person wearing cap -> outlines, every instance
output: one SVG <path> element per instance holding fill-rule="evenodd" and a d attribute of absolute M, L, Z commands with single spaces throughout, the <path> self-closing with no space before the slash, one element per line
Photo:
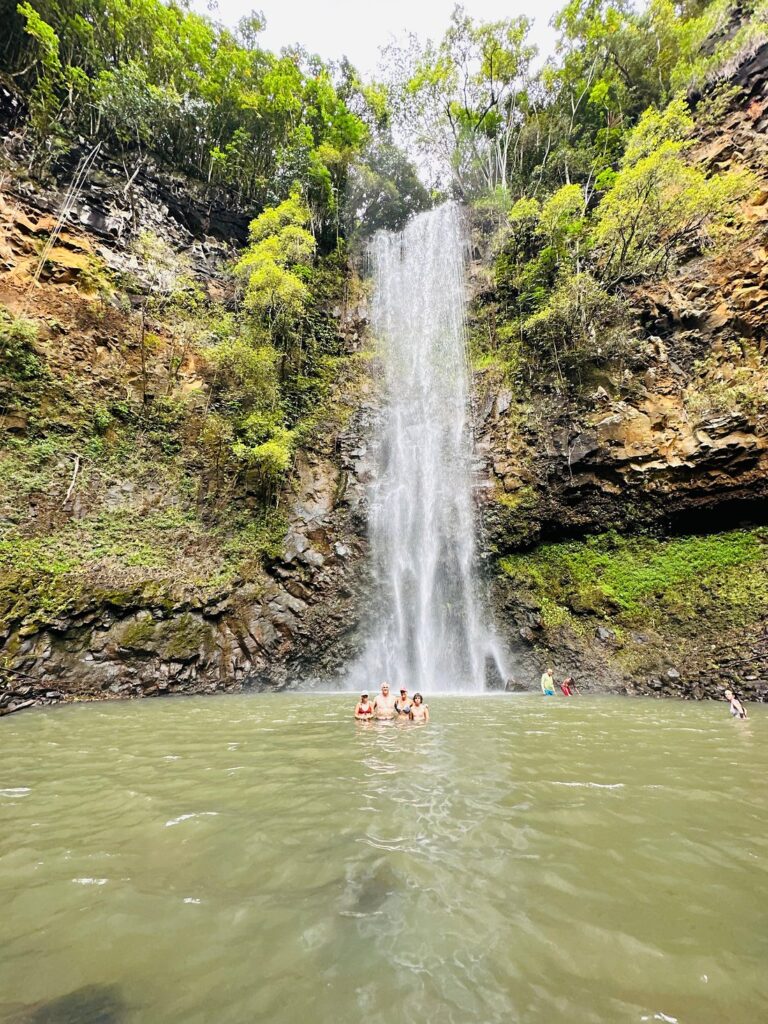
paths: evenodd
<path fill-rule="evenodd" d="M 395 714 L 395 698 L 391 695 L 389 685 L 386 681 L 381 684 L 381 691 L 376 697 L 374 701 L 373 707 L 375 715 L 378 719 L 392 719 Z"/>
<path fill-rule="evenodd" d="M 362 693 L 359 701 L 355 709 L 354 718 L 361 720 L 369 720 L 373 717 L 374 711 L 374 707 L 369 701 L 369 695 L 366 693 Z"/>
<path fill-rule="evenodd" d="M 408 698 L 407 691 L 405 688 L 401 688 L 399 698 L 395 700 L 394 709 L 400 719 L 409 719 L 412 705 Z"/>

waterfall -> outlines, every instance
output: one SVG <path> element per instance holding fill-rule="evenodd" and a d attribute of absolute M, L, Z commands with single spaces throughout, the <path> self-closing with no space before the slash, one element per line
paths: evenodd
<path fill-rule="evenodd" d="M 475 579 L 475 522 L 472 494 L 472 448 L 465 321 L 465 240 L 460 209 L 452 202 L 414 218 L 401 233 L 380 232 L 372 242 L 370 253 L 374 276 L 372 327 L 380 352 L 385 399 L 382 428 L 377 447 L 377 471 L 370 489 L 370 541 L 377 598 L 367 646 L 357 672 L 373 690 L 381 680 L 427 692 L 484 689 L 487 659 L 501 660 L 494 640 L 484 621 Z"/>

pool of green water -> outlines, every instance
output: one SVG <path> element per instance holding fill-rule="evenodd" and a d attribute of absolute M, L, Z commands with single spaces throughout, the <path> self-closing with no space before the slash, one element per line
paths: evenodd
<path fill-rule="evenodd" d="M 569 700 L 526 696 L 432 697 L 429 726 L 359 724 L 350 719 L 355 700 L 340 695 L 273 695 L 159 700 L 52 708 L 0 721 L 0 1021 L 42 1024 L 297 1024 L 515 1024 L 615 1024 L 663 1021 L 681 1024 L 758 1024 L 768 1016 L 768 713 L 753 706 L 748 722 L 731 721 L 725 705 L 582 697 Z"/>

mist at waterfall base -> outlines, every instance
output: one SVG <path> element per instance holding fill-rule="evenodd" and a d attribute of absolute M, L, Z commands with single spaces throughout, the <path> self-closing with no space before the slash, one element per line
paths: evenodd
<path fill-rule="evenodd" d="M 370 256 L 374 283 L 371 324 L 383 370 L 384 402 L 380 433 L 376 439 L 376 477 L 369 490 L 369 523 L 374 593 L 364 654 L 348 675 L 349 686 L 376 689 L 380 681 L 426 692 L 480 692 L 491 674 L 499 681 L 507 676 L 502 649 L 487 623 L 476 580 L 475 515 L 472 494 L 472 439 L 469 409 L 469 375 L 465 326 L 465 263 L 467 246 L 460 207 L 451 202 L 414 218 L 401 233 L 380 232 L 371 243 Z"/>

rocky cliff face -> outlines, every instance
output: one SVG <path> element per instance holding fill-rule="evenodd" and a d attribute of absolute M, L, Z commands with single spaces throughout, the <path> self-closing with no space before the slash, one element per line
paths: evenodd
<path fill-rule="evenodd" d="M 15 619 L 11 610 L 1 637 L 9 678 L 5 703 L 11 706 L 21 699 L 108 696 L 146 696 L 172 692 L 207 692 L 308 685 L 333 675 L 355 651 L 354 631 L 365 588 L 364 550 L 352 523 L 360 514 L 362 491 L 360 475 L 361 461 L 349 446 L 357 443 L 351 432 L 341 439 L 338 462 L 310 455 L 300 457 L 296 469 L 296 490 L 290 501 L 285 549 L 258 581 L 233 580 L 225 586 L 164 585 L 166 580 L 139 578 L 129 581 L 105 567 L 100 588 L 86 588 L 52 616 L 37 607 Z M 134 496 L 127 481 L 121 487 L 143 504 L 145 496 Z M 196 552 L 184 552 L 194 560 Z"/>
<path fill-rule="evenodd" d="M 660 538 L 673 534 L 724 530 L 765 521 L 765 500 L 768 493 L 768 376 L 766 326 L 768 306 L 768 150 L 764 136 L 768 117 L 768 47 L 764 46 L 734 73 L 734 83 L 743 89 L 740 100 L 702 134 L 693 156 L 709 167 L 750 166 L 763 183 L 748 203 L 749 235 L 731 244 L 726 256 L 693 258 L 668 280 L 649 283 L 633 292 L 634 319 L 641 329 L 624 364 L 599 373 L 576 394 L 556 395 L 543 388 L 525 401 L 490 370 L 477 375 L 478 451 L 484 467 L 481 487 L 486 546 L 496 556 L 527 549 L 538 543 L 613 531 L 651 533 Z M 525 586 L 501 572 L 494 584 L 502 618 L 515 624 L 509 634 L 523 676 L 529 679 L 550 659 L 597 687 L 697 695 L 716 692 L 718 684 L 737 682 L 750 696 L 768 693 L 767 595 L 755 595 L 750 611 L 723 621 L 725 593 L 701 604 L 689 618 L 675 614 L 657 628 L 616 629 L 622 611 L 580 601 L 579 587 L 561 587 L 561 621 L 547 623 L 541 607 L 551 598 L 528 578 Z M 682 582 L 683 598 L 693 581 Z"/>
<path fill-rule="evenodd" d="M 215 494 L 211 467 L 193 440 L 208 409 L 210 382 L 193 347 L 185 345 L 182 328 L 154 319 L 150 345 L 137 346 L 137 310 L 142 302 L 141 268 L 130 245 L 139 232 L 152 228 L 181 256 L 204 294 L 226 307 L 230 286 L 222 268 L 244 233 L 246 221 L 156 169 L 142 167 L 127 186 L 107 160 L 99 162 L 70 206 L 62 225 L 55 222 L 66 202 L 64 186 L 41 187 L 14 175 L 0 198 L 0 299 L 9 317 L 25 317 L 37 330 L 29 355 L 35 370 L 3 378 L 0 399 L 0 513 L 4 521 L 3 561 L 6 579 L 0 589 L 0 712 L 32 701 L 273 687 L 309 682 L 334 672 L 354 650 L 354 629 L 366 584 L 363 534 L 368 424 L 373 393 L 366 358 L 361 351 L 366 309 L 350 297 L 331 312 L 346 354 L 328 399 L 328 417 L 298 451 L 288 487 L 266 513 L 249 493 Z M 134 275 L 131 294 L 107 286 L 113 273 Z M 128 418 L 143 390 L 147 405 L 139 425 Z M 227 527 L 226 501 L 238 523 L 235 533 Z M 261 554 L 264 531 L 270 532 L 268 556 Z M 55 230 L 55 244 L 40 255 Z M 197 488 L 197 511 L 189 496 Z"/>
<path fill-rule="evenodd" d="M 150 354 L 139 352 L 135 325 L 145 283 L 129 242 L 150 226 L 184 256 L 204 293 L 226 307 L 231 297 L 222 267 L 245 233 L 245 219 L 225 201 L 146 164 L 132 177 L 103 159 L 76 197 L 54 246 L 40 259 L 66 197 L 64 186 L 9 178 L 0 209 L 0 300 L 11 314 L 32 317 L 38 329 L 34 349 L 46 376 L 6 384 L 0 398 L 0 511 L 14 540 L 1 552 L 9 577 L 0 589 L 0 711 L 35 701 L 288 686 L 331 676 L 354 655 L 367 589 L 365 486 L 371 472 L 368 448 L 376 414 L 376 383 L 362 344 L 366 311 L 358 296 L 339 303 L 332 314 L 346 354 L 315 435 L 304 439 L 288 486 L 267 519 L 244 482 L 242 493 L 216 492 L 216 468 L 185 433 L 199 434 L 212 386 L 198 357 L 172 323 L 153 323 Z M 768 295 L 768 47 L 733 72 L 743 98 L 699 134 L 696 157 L 709 166 L 748 164 L 765 183 L 749 200 L 750 231 L 722 257 L 696 257 L 667 280 L 644 284 L 631 295 L 637 332 L 622 363 L 601 369 L 574 391 L 559 392 L 543 383 L 524 396 L 492 369 L 474 377 L 481 546 L 497 623 L 516 660 L 514 685 L 532 688 L 545 662 L 575 674 L 582 688 L 702 697 L 734 683 L 745 697 L 768 695 L 768 536 L 764 530 L 768 469 L 768 376 L 765 325 Z M 103 286 L 109 273 L 136 275 L 140 284 L 119 298 Z M 130 429 L 124 410 L 144 392 L 151 411 Z M 61 169 L 61 181 L 71 180 L 75 166 Z"/>

